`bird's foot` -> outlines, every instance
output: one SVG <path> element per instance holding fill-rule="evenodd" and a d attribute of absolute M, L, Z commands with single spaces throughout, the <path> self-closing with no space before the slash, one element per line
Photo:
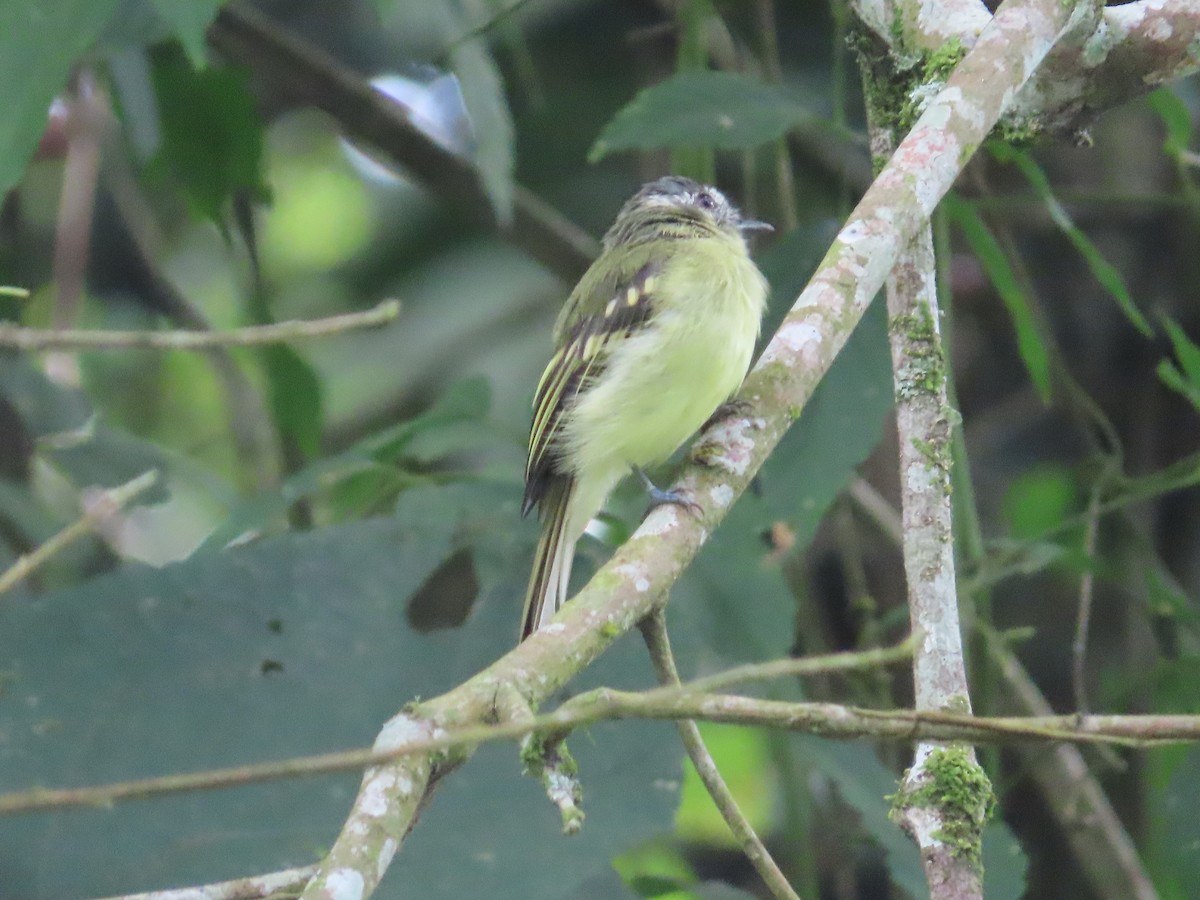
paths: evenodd
<path fill-rule="evenodd" d="M 684 508 L 699 516 L 703 514 L 703 507 L 685 497 L 682 492 L 675 490 L 665 490 L 657 488 L 641 468 L 635 466 L 634 470 L 645 487 L 650 499 L 650 503 L 646 511 L 647 515 L 659 506 L 670 504 Z"/>

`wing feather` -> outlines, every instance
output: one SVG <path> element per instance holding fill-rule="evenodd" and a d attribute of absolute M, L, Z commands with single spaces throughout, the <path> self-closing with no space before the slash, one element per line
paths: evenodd
<path fill-rule="evenodd" d="M 543 373 L 535 393 L 525 476 L 526 485 L 522 511 L 526 513 L 543 498 L 552 475 L 572 473 L 563 469 L 558 451 L 564 418 L 577 397 L 602 374 L 607 360 L 618 343 L 645 325 L 653 312 L 656 264 L 647 262 L 636 268 L 630 277 L 614 279 L 607 287 L 607 296 L 594 294 L 581 300 L 574 296 L 568 303 L 574 314 L 556 327 L 556 336 L 561 343 Z M 586 288 L 586 278 L 579 288 Z"/>

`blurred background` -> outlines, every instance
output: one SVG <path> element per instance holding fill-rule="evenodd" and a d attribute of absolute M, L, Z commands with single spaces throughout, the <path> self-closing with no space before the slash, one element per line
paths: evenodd
<path fill-rule="evenodd" d="M 0 38 L 14 69 L 10 157 L 0 215 L 0 284 L 30 291 L 0 296 L 1 318 L 31 327 L 217 330 L 369 310 L 388 297 L 402 304 L 394 323 L 318 339 L 207 351 L 0 352 L 0 571 L 78 517 L 90 491 L 157 469 L 157 487 L 0 598 L 0 788 L 84 784 L 362 746 L 402 703 L 448 688 L 510 648 L 536 531 L 517 515 L 531 394 L 548 356 L 553 319 L 621 203 L 643 182 L 671 170 L 712 181 L 777 231 L 754 249 L 774 288 L 763 341 L 796 297 L 871 176 L 858 63 L 881 53 L 841 2 L 520 0 L 280 0 L 253 5 L 109 0 L 81 11 L 65 1 Z M 1200 253 L 1194 126 L 1200 97 L 1194 77 L 1110 111 L 1082 133 L 978 153 L 934 224 L 960 429 L 955 448 L 956 535 L 976 713 L 1017 712 L 1001 664 L 1015 657 L 1053 709 L 1122 712 L 1195 712 L 1200 691 Z M 674 593 L 669 621 L 686 678 L 743 661 L 887 644 L 906 633 L 889 360 L 882 303 L 875 304 L 786 441 Z M 556 815 L 507 746 L 489 749 L 447 780 L 380 889 L 379 897 L 765 897 L 665 724 L 616 724 L 577 735 L 589 819 L 580 838 L 558 838 Z M 0 820 L 0 897 L 83 896 L 205 882 L 314 861 L 335 833 L 358 780 L 352 775 Z M 1056 807 L 1049 748 L 983 753 L 1001 805 L 985 844 L 988 896 L 1110 897 L 1148 876 L 1161 896 L 1187 897 L 1200 869 L 1200 756 L 1190 749 L 1084 754 L 1143 866 L 1106 881 L 1113 845 L 1073 841 L 1072 811 Z M 803 897 L 922 896 L 917 852 L 887 819 L 888 800 L 911 749 L 708 727 L 716 759 Z M 888 707 L 912 702 L 906 672 L 763 687 L 764 696 Z M 579 584 L 636 525 L 646 504 L 636 485 L 624 486 L 580 553 Z M 654 676 L 630 637 L 581 683 L 649 687 Z M 1083 682 L 1072 680 L 1072 647 L 1081 592 L 1094 603 Z M 893 73 L 898 85 L 932 71 L 913 64 Z"/>

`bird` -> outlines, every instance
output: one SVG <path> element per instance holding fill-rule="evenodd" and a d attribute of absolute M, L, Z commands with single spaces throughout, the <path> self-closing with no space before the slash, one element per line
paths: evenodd
<path fill-rule="evenodd" d="M 542 527 L 525 598 L 519 642 L 545 626 L 566 600 L 576 544 L 617 483 L 633 470 L 645 481 L 653 503 L 691 504 L 673 492 L 655 488 L 642 469 L 665 461 L 736 393 L 748 371 L 767 301 L 768 283 L 749 255 L 747 233 L 773 230 L 768 223 L 747 218 L 716 188 L 682 176 L 667 175 L 644 185 L 622 206 L 602 241 L 602 252 L 571 292 L 553 328 L 554 351 L 535 390 L 526 466 L 522 516 L 537 508 Z"/>

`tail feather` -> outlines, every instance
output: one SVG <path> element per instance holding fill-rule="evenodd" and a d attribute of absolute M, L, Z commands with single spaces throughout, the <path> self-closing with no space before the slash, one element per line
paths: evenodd
<path fill-rule="evenodd" d="M 556 477 L 547 487 L 540 500 L 542 532 L 537 548 L 525 601 L 520 637 L 522 641 L 548 622 L 566 600 L 577 535 L 568 533 L 571 501 L 575 493 L 576 481 L 571 477 Z"/>

